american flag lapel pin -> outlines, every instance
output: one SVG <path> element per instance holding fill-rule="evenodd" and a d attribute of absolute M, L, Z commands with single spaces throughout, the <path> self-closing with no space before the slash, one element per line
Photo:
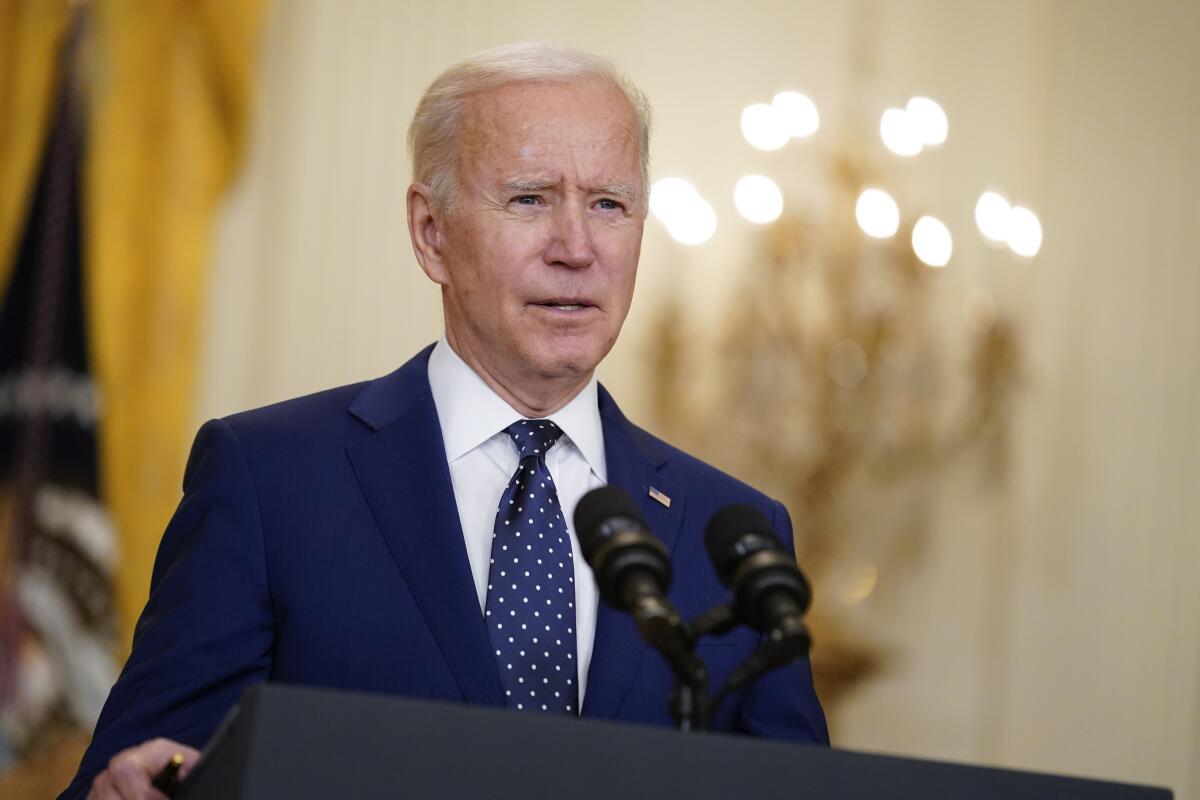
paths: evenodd
<path fill-rule="evenodd" d="M 650 486 L 648 492 L 649 496 L 666 508 L 670 508 L 671 502 L 671 498 L 663 492 L 652 486 Z"/>

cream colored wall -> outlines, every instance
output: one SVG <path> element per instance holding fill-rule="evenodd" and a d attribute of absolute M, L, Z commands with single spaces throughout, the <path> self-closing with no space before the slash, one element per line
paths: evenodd
<path fill-rule="evenodd" d="M 917 588 L 893 608 L 875 610 L 866 627 L 899 650 L 890 672 L 855 698 L 845 715 L 841 741 L 870 749 L 911 752 L 1171 785 L 1184 797 L 1200 797 L 1200 505 L 1200 426 L 1193 412 L 1200 397 L 1199 257 L 1200 110 L 1197 6 L 1183 4 L 1059 3 L 1007 9 L 1009 20 L 989 19 L 975 4 L 960 4 L 931 26 L 932 14 L 914 14 L 887 26 L 883 72 L 900 81 L 942 72 L 953 138 L 968 139 L 970 183 L 990 179 L 1034 204 L 1046 228 L 1046 245 L 1033 265 L 988 276 L 1002 264 L 972 237 L 956 238 L 955 265 L 965 273 L 994 280 L 997 296 L 1013 302 L 1024 325 L 1027 361 L 1012 489 L 1009 498 L 981 498 L 967 475 L 948 486 L 927 558 L 911 581 Z M 967 213 L 946 219 L 955 232 L 972 229 Z M 959 43 L 945 52 L 929 34 L 934 29 Z"/>
<path fill-rule="evenodd" d="M 1129 4 L 1108 6 L 1101 15 L 1085 3 L 1064 6 L 1057 17 L 1056 54 L 1047 87 L 1051 117 L 1041 149 L 1046 227 L 1054 233 L 1044 252 L 1048 269 L 1036 271 L 1029 290 L 1034 383 L 1023 426 L 1015 506 L 1016 574 L 1003 745 L 1006 759 L 1036 765 L 1168 781 L 1199 797 L 1200 729 L 1200 484 L 1200 254 L 1200 90 L 1200 11 L 1195 4 Z"/>
<path fill-rule="evenodd" d="M 643 86 L 656 106 L 653 172 L 688 176 L 713 203 L 721 220 L 716 238 L 700 249 L 682 249 L 649 222 L 634 313 L 601 375 L 636 419 L 645 409 L 646 319 L 657 300 L 672 291 L 686 298 L 697 330 L 718 307 L 756 240 L 732 209 L 731 184 L 746 171 L 780 176 L 790 203 L 817 202 L 814 154 L 829 137 L 775 154 L 754 153 L 741 140 L 736 120 L 742 106 L 793 85 L 815 97 L 829 133 L 921 91 L 940 99 L 951 118 L 951 134 L 944 151 L 889 170 L 903 205 L 940 215 L 955 233 L 955 259 L 944 277 L 945 324 L 954 325 L 961 290 L 983 281 L 1021 318 L 1028 358 L 1011 492 L 982 498 L 965 476 L 946 487 L 925 559 L 900 601 L 866 609 L 862 623 L 898 654 L 886 676 L 851 700 L 835 737 L 842 746 L 1033 767 L 1172 785 L 1185 797 L 1200 797 L 1200 425 L 1200 327 L 1192 315 L 1200 297 L 1199 92 L 1200 9 L 1186 2 L 743 2 L 708 6 L 685 2 L 580 4 L 281 0 L 264 48 L 262 110 L 247 169 L 225 212 L 214 270 L 210 330 L 198 416 L 202 418 L 389 371 L 439 332 L 438 298 L 411 258 L 402 208 L 407 172 L 402 134 L 419 93 L 440 68 L 500 40 L 545 38 L 577 44 L 611 56 Z M 1030 265 L 1017 265 L 981 244 L 970 217 L 976 195 L 994 183 L 1038 209 L 1047 233 L 1043 253 Z"/>

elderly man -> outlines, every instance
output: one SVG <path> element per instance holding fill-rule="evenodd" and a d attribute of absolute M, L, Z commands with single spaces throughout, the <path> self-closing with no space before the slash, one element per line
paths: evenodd
<path fill-rule="evenodd" d="M 417 261 L 442 289 L 445 337 L 386 377 L 210 422 L 199 432 L 184 479 L 184 497 L 163 538 L 132 654 L 101 715 L 94 739 L 67 796 L 155 797 L 148 780 L 177 751 L 194 763 L 196 752 L 248 684 L 270 680 L 665 725 L 670 676 L 663 661 L 645 648 L 629 618 L 600 604 L 590 571 L 579 556 L 571 512 L 586 490 L 608 483 L 628 489 L 670 551 L 677 579 L 671 598 L 687 617 L 725 598 L 703 551 L 701 529 L 714 511 L 733 502 L 757 505 L 790 543 L 790 523 L 783 506 L 648 435 L 627 421 L 593 374 L 617 337 L 631 303 L 647 205 L 648 106 L 641 94 L 602 59 L 573 50 L 529 43 L 493 48 L 451 68 L 433 83 L 421 101 L 409 132 L 415 182 L 408 190 L 408 222 Z M 714 728 L 827 743 L 826 726 L 806 662 L 774 673 L 724 704 Z M 700 647 L 718 683 L 756 646 L 757 635 L 744 630 Z"/>

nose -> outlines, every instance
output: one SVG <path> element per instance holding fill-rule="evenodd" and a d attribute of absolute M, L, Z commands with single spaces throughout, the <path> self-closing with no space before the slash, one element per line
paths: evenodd
<path fill-rule="evenodd" d="M 543 258 L 548 264 L 564 266 L 577 269 L 589 266 L 596 258 L 585 209 L 580 204 L 568 201 L 557 204 L 552 215 L 549 241 Z"/>

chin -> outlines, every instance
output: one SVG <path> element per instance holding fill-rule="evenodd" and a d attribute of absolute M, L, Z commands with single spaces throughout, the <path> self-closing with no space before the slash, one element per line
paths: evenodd
<path fill-rule="evenodd" d="M 547 376 L 563 378 L 586 375 L 593 371 L 608 351 L 592 341 L 562 341 L 550 343 L 539 350 L 530 361 L 537 365 L 538 371 Z"/>

